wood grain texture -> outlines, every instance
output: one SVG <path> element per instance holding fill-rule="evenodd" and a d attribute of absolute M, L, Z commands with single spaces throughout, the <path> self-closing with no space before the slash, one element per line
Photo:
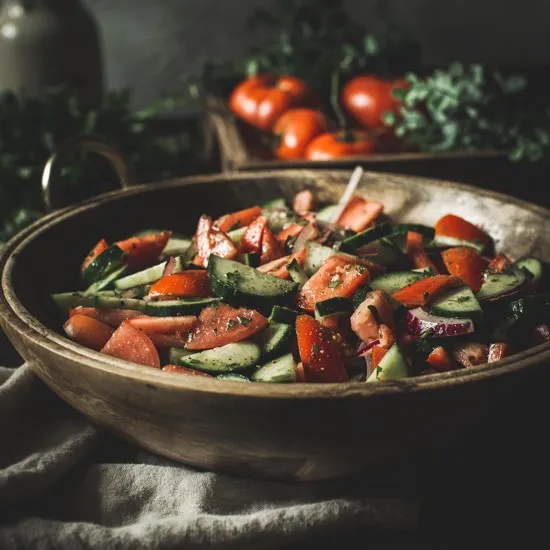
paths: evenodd
<path fill-rule="evenodd" d="M 457 439 L 478 423 L 502 397 L 534 379 L 550 364 L 550 345 L 543 345 L 485 367 L 371 385 L 357 383 L 273 385 L 246 384 L 166 373 L 101 355 L 69 341 L 58 333 L 63 320 L 49 298 L 49 293 L 75 289 L 80 261 L 97 238 L 118 239 L 142 227 L 166 227 L 191 234 L 202 211 L 215 215 L 280 196 L 292 197 L 297 190 L 310 187 L 324 200 L 334 200 L 342 191 L 351 172 L 309 171 L 302 170 L 193 177 L 109 193 L 42 218 L 13 239 L 0 256 L 1 289 L 0 324 L 20 354 L 33 365 L 38 376 L 61 397 L 97 423 L 151 451 L 193 465 L 242 475 L 291 480 L 329 479 L 363 471 Z M 516 257 L 531 253 L 550 261 L 550 213 L 545 209 L 509 197 L 453 183 L 388 174 L 365 173 L 359 192 L 386 203 L 388 214 L 398 220 L 432 224 L 444 213 L 455 213 L 487 228 L 502 248 Z"/>

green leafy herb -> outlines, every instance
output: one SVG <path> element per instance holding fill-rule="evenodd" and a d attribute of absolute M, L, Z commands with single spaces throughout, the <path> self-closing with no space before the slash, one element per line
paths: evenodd
<path fill-rule="evenodd" d="M 227 322 L 227 329 L 230 330 L 236 326 L 237 326 L 238 322 L 233 319 L 229 319 Z"/>
<path fill-rule="evenodd" d="M 312 346 L 312 351 L 313 353 L 317 353 L 319 352 L 319 348 L 318 344 L 314 342 Z"/>
<path fill-rule="evenodd" d="M 241 325 L 246 326 L 252 321 L 252 319 L 248 317 L 241 316 L 237 316 L 238 319 L 241 324 Z"/>
<path fill-rule="evenodd" d="M 335 280 L 330 282 L 329 281 L 328 287 L 332 289 L 333 289 L 337 288 L 341 283 L 342 285 L 342 280 Z"/>

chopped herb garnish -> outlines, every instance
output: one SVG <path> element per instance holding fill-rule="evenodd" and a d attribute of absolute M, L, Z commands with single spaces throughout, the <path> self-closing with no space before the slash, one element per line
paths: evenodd
<path fill-rule="evenodd" d="M 299 265 L 295 258 L 293 258 L 291 262 L 288 264 L 286 265 L 287 269 L 295 269 L 299 268 Z"/>
<path fill-rule="evenodd" d="M 226 277 L 229 283 L 234 285 L 237 284 L 240 278 L 240 277 L 239 273 L 235 272 L 228 272 L 226 275 Z"/>
<path fill-rule="evenodd" d="M 247 326 L 252 320 L 252 319 L 248 317 L 239 316 L 237 317 L 239 321 L 243 326 Z"/>
<path fill-rule="evenodd" d="M 232 231 L 240 228 L 240 224 L 237 220 L 229 229 L 229 231 Z"/>
<path fill-rule="evenodd" d="M 456 299 L 457 303 L 463 303 L 471 300 L 469 296 L 461 296 Z"/>
<path fill-rule="evenodd" d="M 318 353 L 319 351 L 319 347 L 317 343 L 313 343 L 312 348 L 312 352 L 314 353 Z"/>
<path fill-rule="evenodd" d="M 430 296 L 430 293 L 428 292 L 424 292 L 423 296 L 425 300 L 426 299 Z"/>
<path fill-rule="evenodd" d="M 379 325 L 383 324 L 383 322 L 377 309 L 376 306 L 370 305 L 369 304 L 368 308 L 371 312 L 376 321 Z"/>
<path fill-rule="evenodd" d="M 341 280 L 333 280 L 335 281 L 331 281 L 328 285 L 329 288 L 334 289 L 338 287 L 342 282 Z"/>
<path fill-rule="evenodd" d="M 419 338 L 421 339 L 425 339 L 429 338 L 432 334 L 432 330 L 430 329 L 428 329 L 421 334 Z"/>
<path fill-rule="evenodd" d="M 227 329 L 229 330 L 233 328 L 238 324 L 236 320 L 232 319 L 229 319 L 227 323 Z"/>
<path fill-rule="evenodd" d="M 304 227 L 308 225 L 310 223 L 309 221 L 305 219 L 302 219 L 295 222 L 296 224 Z"/>
<path fill-rule="evenodd" d="M 359 274 L 363 274 L 365 272 L 366 268 L 364 265 L 358 264 L 356 267 L 356 269 Z"/>

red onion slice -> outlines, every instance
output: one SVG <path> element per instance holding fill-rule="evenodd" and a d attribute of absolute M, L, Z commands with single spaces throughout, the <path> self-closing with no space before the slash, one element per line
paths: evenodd
<path fill-rule="evenodd" d="M 429 331 L 431 338 L 457 336 L 472 333 L 474 330 L 474 325 L 471 319 L 459 319 L 436 316 L 428 313 L 419 307 L 408 311 L 404 319 L 405 325 L 409 333 L 415 336 L 419 336 Z"/>
<path fill-rule="evenodd" d="M 380 344 L 380 339 L 376 339 L 372 341 L 368 343 L 367 343 L 363 341 L 360 341 L 356 351 L 356 356 L 363 356 L 373 347 Z"/>

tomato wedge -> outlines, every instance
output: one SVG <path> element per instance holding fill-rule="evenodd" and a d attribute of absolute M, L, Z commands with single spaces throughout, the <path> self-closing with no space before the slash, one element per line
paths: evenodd
<path fill-rule="evenodd" d="M 372 347 L 372 352 L 371 356 L 372 364 L 372 368 L 373 370 L 377 368 L 389 349 L 383 346 L 377 345 Z"/>
<path fill-rule="evenodd" d="M 376 220 L 383 211 L 384 207 L 382 203 L 375 201 L 369 201 L 361 197 L 353 196 L 348 203 L 336 223 L 344 228 L 358 232 L 363 231 Z"/>
<path fill-rule="evenodd" d="M 303 190 L 295 195 L 293 203 L 293 209 L 297 214 L 302 215 L 306 213 L 310 212 L 314 210 L 316 206 L 316 199 L 312 191 L 308 190 Z"/>
<path fill-rule="evenodd" d="M 479 291 L 483 283 L 483 274 L 487 266 L 487 262 L 475 249 L 468 247 L 456 247 L 442 251 L 442 257 L 443 261 L 449 273 L 454 276 L 459 278 L 475 292 Z"/>
<path fill-rule="evenodd" d="M 253 222 L 257 218 L 261 215 L 262 211 L 258 205 L 250 208 L 245 209 L 222 216 L 214 222 L 215 224 L 221 231 L 226 232 L 239 228 L 247 226 Z"/>
<path fill-rule="evenodd" d="M 318 271 L 303 285 L 297 296 L 297 305 L 306 311 L 313 312 L 315 307 L 316 302 L 322 301 L 334 297 L 351 297 L 358 287 L 369 282 L 370 278 L 369 271 L 367 267 L 342 256 L 333 256 L 328 258 Z"/>
<path fill-rule="evenodd" d="M 455 365 L 454 361 L 450 355 L 444 347 L 438 346 L 427 356 L 426 362 L 432 366 L 436 371 L 441 372 L 453 370 Z"/>
<path fill-rule="evenodd" d="M 177 365 L 170 364 L 163 367 L 162 366 L 162 370 L 168 372 L 172 372 L 189 375 L 193 376 L 197 376 L 208 377 L 213 378 L 213 376 L 207 373 L 193 369 L 188 368 Z"/>
<path fill-rule="evenodd" d="M 449 214 L 442 217 L 435 225 L 435 235 L 447 236 L 462 240 L 475 241 L 481 241 L 487 247 L 491 245 L 491 239 L 488 234 L 473 224 L 462 218 L 453 214 Z"/>
<path fill-rule="evenodd" d="M 260 262 L 263 264 L 280 258 L 285 255 L 282 247 L 277 239 L 270 230 L 266 227 L 263 232 L 261 246 L 261 253 Z"/>
<path fill-rule="evenodd" d="M 305 372 L 305 376 L 308 382 L 340 382 L 348 380 L 348 375 L 343 362 L 343 351 L 338 336 L 329 329 L 323 326 L 309 315 L 299 315 L 296 321 L 296 329 L 299 353 Z"/>
<path fill-rule="evenodd" d="M 288 280 L 290 277 L 288 270 L 288 266 L 294 259 L 299 265 L 303 265 L 307 254 L 307 249 L 304 249 L 299 252 L 277 259 L 259 266 L 257 269 L 264 273 L 268 273 L 279 278 Z"/>
<path fill-rule="evenodd" d="M 154 344 L 151 340 L 145 333 L 131 325 L 128 321 L 124 321 L 116 330 L 109 340 L 101 350 L 101 352 L 107 355 L 142 365 L 160 369 L 160 359 Z"/>
<path fill-rule="evenodd" d="M 188 332 L 177 332 L 169 334 L 155 333 L 146 334 L 157 348 L 162 348 L 179 347 L 183 348 L 186 344 L 188 339 Z"/>
<path fill-rule="evenodd" d="M 413 266 L 418 269 L 425 268 L 429 268 L 436 274 L 438 273 L 438 269 L 424 249 L 423 237 L 421 234 L 414 232 L 408 232 L 407 237 L 407 254 L 410 256 Z"/>
<path fill-rule="evenodd" d="M 214 254 L 220 257 L 228 259 L 234 259 L 238 254 L 238 250 L 228 236 L 222 231 L 214 225 L 211 217 L 204 215 L 199 219 L 196 237 L 197 255 L 194 261 L 195 264 L 202 267 L 206 267 L 210 255 Z"/>
<path fill-rule="evenodd" d="M 83 315 L 73 315 L 64 323 L 63 327 L 67 335 L 74 341 L 82 345 L 98 351 L 100 351 L 111 337 L 114 331 L 112 327 L 93 318 Z"/>
<path fill-rule="evenodd" d="M 261 216 L 257 218 L 248 226 L 241 239 L 240 246 L 240 253 L 246 253 L 251 252 L 262 253 L 262 240 L 264 232 L 267 227 L 268 218 Z"/>
<path fill-rule="evenodd" d="M 124 321 L 141 315 L 141 312 L 133 310 L 120 310 L 114 309 L 112 310 L 78 306 L 80 307 L 73 308 L 69 310 L 69 314 L 71 317 L 77 315 L 83 315 L 97 320 L 113 327 L 118 327 Z"/>
<path fill-rule="evenodd" d="M 304 228 L 304 226 L 298 223 L 292 222 L 286 227 L 281 231 L 277 234 L 277 240 L 283 245 L 285 244 L 288 238 L 294 238 L 298 236 Z"/>
<path fill-rule="evenodd" d="M 133 268 L 139 268 L 146 267 L 156 262 L 166 245 L 172 234 L 172 230 L 159 233 L 143 235 L 116 242 L 115 244 L 125 252 L 127 253 L 127 261 L 129 266 Z"/>
<path fill-rule="evenodd" d="M 206 271 L 197 269 L 192 269 L 183 272 L 166 276 L 162 278 L 151 286 L 148 295 L 151 298 L 169 297 L 178 298 L 204 297 L 211 296 L 212 292 L 209 279 Z"/>
<path fill-rule="evenodd" d="M 210 349 L 250 338 L 267 326 L 268 320 L 257 311 L 245 308 L 234 308 L 222 302 L 205 308 L 200 314 L 196 325 L 186 346 L 189 350 L 199 350 Z"/>
<path fill-rule="evenodd" d="M 101 240 L 97 242 L 88 254 L 84 260 L 81 266 L 81 272 L 84 272 L 91 262 L 104 251 L 108 248 L 108 244 L 105 239 L 101 239 Z"/>
<path fill-rule="evenodd" d="M 425 306 L 443 292 L 451 288 L 461 284 L 460 279 L 456 277 L 447 275 L 437 275 L 435 276 L 426 278 L 415 282 L 393 293 L 392 297 L 408 307 Z"/>
<path fill-rule="evenodd" d="M 146 315 L 140 315 L 129 320 L 129 323 L 133 326 L 141 330 L 148 335 L 156 333 L 167 334 L 179 332 L 186 332 L 191 330 L 197 321 L 197 316 L 163 317 L 154 317 Z"/>
<path fill-rule="evenodd" d="M 486 269 L 491 273 L 502 273 L 510 267 L 512 263 L 510 259 L 503 253 L 499 252 L 491 261 Z"/>

